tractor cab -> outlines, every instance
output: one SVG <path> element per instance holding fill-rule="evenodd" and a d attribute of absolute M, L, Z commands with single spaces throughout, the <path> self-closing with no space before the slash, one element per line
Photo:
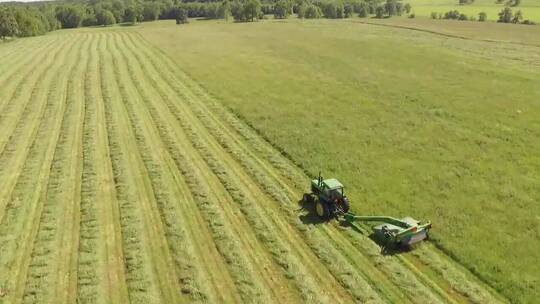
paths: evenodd
<path fill-rule="evenodd" d="M 312 180 L 312 193 L 319 193 L 326 198 L 331 199 L 338 199 L 343 197 L 344 193 L 344 187 L 338 180 L 334 178 L 328 179 L 323 180 L 321 176 L 321 178 Z"/>

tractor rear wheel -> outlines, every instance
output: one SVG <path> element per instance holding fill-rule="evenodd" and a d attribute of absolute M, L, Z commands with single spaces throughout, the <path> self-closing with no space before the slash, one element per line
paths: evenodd
<path fill-rule="evenodd" d="M 348 213 L 350 209 L 350 204 L 348 198 L 345 196 L 343 196 L 342 201 L 342 205 L 341 207 L 344 213 Z"/>
<path fill-rule="evenodd" d="M 327 206 L 317 198 L 315 200 L 315 204 L 316 212 L 319 217 L 324 220 L 328 219 L 329 215 L 329 211 Z"/>
<path fill-rule="evenodd" d="M 306 193 L 305 193 L 303 197 L 303 202 L 306 203 L 312 203 L 313 199 L 314 198 L 310 195 L 312 194 Z"/>

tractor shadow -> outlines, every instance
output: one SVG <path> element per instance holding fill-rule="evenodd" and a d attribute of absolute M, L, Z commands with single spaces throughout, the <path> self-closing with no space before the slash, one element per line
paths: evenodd
<path fill-rule="evenodd" d="M 299 217 L 303 224 L 310 225 L 315 225 L 325 223 L 326 221 L 320 218 L 317 214 L 315 208 L 315 204 L 311 202 L 308 202 L 302 199 L 298 200 L 298 204 L 300 207 L 300 211 L 304 211 Z"/>

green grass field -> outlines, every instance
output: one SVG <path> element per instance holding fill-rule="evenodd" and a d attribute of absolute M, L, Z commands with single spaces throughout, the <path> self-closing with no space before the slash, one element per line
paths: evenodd
<path fill-rule="evenodd" d="M 429 218 L 434 222 L 433 241 L 441 249 L 515 303 L 531 303 L 540 297 L 539 285 L 540 213 L 538 180 L 540 176 L 540 49 L 537 45 L 540 27 L 531 27 L 529 34 L 521 34 L 519 26 L 489 24 L 476 29 L 472 24 L 464 34 L 450 22 L 430 24 L 426 19 L 414 25 L 422 30 L 441 31 L 444 35 L 394 27 L 362 24 L 355 19 L 340 21 L 319 20 L 315 21 L 268 21 L 249 24 L 197 21 L 185 26 L 176 26 L 171 22 L 147 23 L 136 29 L 147 40 L 164 51 L 189 75 L 218 100 L 247 122 L 306 171 L 314 175 L 320 170 L 327 176 L 337 177 L 346 184 L 354 209 L 363 214 L 411 215 L 420 218 Z M 433 12 L 434 3 L 422 2 L 425 6 L 413 5 L 417 14 Z M 486 38 L 510 42 L 485 41 L 482 31 L 489 32 L 491 25 L 493 31 Z M 524 8 L 535 3 L 523 1 L 525 18 L 532 18 Z M 506 26 L 499 37 L 496 26 Z M 460 34 L 461 38 L 449 37 L 448 34 Z"/>
<path fill-rule="evenodd" d="M 495 3 L 495 0 L 476 0 L 473 4 L 467 5 L 459 5 L 459 1 L 455 0 L 411 0 L 409 1 L 405 1 L 412 5 L 414 13 L 418 16 L 430 16 L 432 12 L 440 13 L 444 13 L 451 10 L 457 10 L 469 16 L 473 16 L 478 18 L 478 13 L 483 12 L 487 13 L 488 20 L 498 20 L 498 13 L 503 9 L 504 5 Z M 536 22 L 540 22 L 540 0 L 523 0 L 519 6 L 511 8 L 514 11 L 521 10 L 525 19 L 528 19 Z"/>

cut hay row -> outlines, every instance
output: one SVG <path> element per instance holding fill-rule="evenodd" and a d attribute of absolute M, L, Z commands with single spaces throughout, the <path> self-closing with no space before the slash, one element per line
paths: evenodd
<path fill-rule="evenodd" d="M 31 62 L 33 66 L 28 65 L 28 68 L 21 72 L 21 78 L 14 77 L 12 80 L 10 77 L 9 85 L 3 86 L 0 92 L 0 128 L 3 132 L 0 135 L 0 154 L 2 154 L 9 140 L 13 138 L 14 129 L 19 125 L 23 115 L 27 115 L 31 109 L 27 105 L 31 104 L 33 96 L 46 72 L 56 64 L 57 64 L 55 55 L 59 52 L 61 45 L 51 45 L 39 54 L 32 58 Z M 9 70 L 3 75 L 7 75 L 14 70 Z"/>
<path fill-rule="evenodd" d="M 233 130 L 239 131 L 243 138 L 250 138 L 258 144 L 254 145 L 250 147 L 267 147 L 267 150 L 273 151 L 273 153 L 267 151 L 262 155 L 266 156 L 268 164 L 265 166 L 258 166 L 264 168 L 274 167 L 276 172 L 274 176 L 280 175 L 285 177 L 290 176 L 291 172 L 297 176 L 290 178 L 281 178 L 280 186 L 275 190 L 278 191 L 281 187 L 290 189 L 283 180 L 289 181 L 290 180 L 307 180 L 307 178 L 291 165 L 289 165 L 287 160 L 280 160 L 281 156 L 276 151 L 260 140 L 253 140 L 256 136 L 245 131 L 247 130 L 240 121 L 235 121 L 234 117 L 222 109 L 218 109 L 217 113 L 224 114 L 224 115 L 215 120 L 229 122 Z M 482 284 L 476 279 L 470 276 L 461 276 L 464 277 L 468 277 L 469 281 L 465 283 L 457 281 L 446 282 L 440 281 L 436 283 L 423 281 L 432 290 L 437 297 L 442 296 L 438 300 L 449 301 L 460 301 L 460 295 L 466 297 L 470 300 L 470 293 L 463 289 L 455 288 L 449 291 L 453 295 L 441 294 L 441 290 L 437 285 L 437 283 L 444 285 L 444 284 L 455 287 L 460 285 L 475 286 L 476 289 L 482 290 L 484 291 L 479 293 L 482 294 L 484 300 L 492 300 L 497 298 L 489 295 L 492 293 L 487 291 L 488 288 Z M 192 85 L 192 91 L 202 95 L 204 102 L 198 104 L 202 106 L 214 106 L 214 109 L 218 107 L 215 102 L 208 97 L 202 90 L 195 85 Z M 398 281 L 393 283 L 402 283 L 405 281 L 395 274 L 395 271 L 402 267 L 396 264 L 396 261 L 392 261 L 391 266 L 387 271 L 387 275 Z M 348 241 L 341 235 L 335 235 L 333 231 L 331 232 L 340 240 L 339 242 L 343 244 L 348 244 L 350 255 L 352 257 L 359 257 L 358 250 L 351 246 L 350 241 Z M 405 289 L 411 298 L 417 300 L 419 292 L 418 286 L 413 286 L 416 288 Z M 193 83 L 191 80 L 187 78 L 181 78 L 178 83 L 185 84 Z M 290 193 L 292 197 L 301 197 L 297 190 L 291 189 Z M 430 299 L 434 300 L 433 296 L 428 290 L 425 295 L 427 300 Z M 416 277 L 410 273 L 414 273 L 414 269 L 409 269 L 409 276 L 413 278 Z M 362 241 L 368 244 L 372 244 L 367 238 Z M 279 170 L 283 170 L 285 168 L 286 176 L 279 172 Z M 171 66 L 172 62 L 169 61 L 164 67 Z M 223 125 L 218 128 L 221 130 L 227 130 Z M 365 261 L 370 264 L 373 265 L 372 259 Z M 456 269 L 458 265 L 454 265 L 453 269 Z M 205 121 L 205 123 L 208 127 L 209 122 Z M 322 229 L 332 230 L 325 227 Z M 343 252 L 347 252 L 347 250 L 340 250 Z M 245 155 L 240 158 L 245 159 Z M 454 296 L 457 292 L 458 296 Z M 327 231 L 327 235 L 330 236 L 330 235 Z M 290 201 L 293 202 L 291 197 Z M 220 136 L 218 137 L 222 138 L 224 137 Z"/>
<path fill-rule="evenodd" d="M 69 41 L 57 58 L 62 64 L 55 65 L 44 77 L 43 82 L 33 97 L 43 105 L 32 107 L 33 111 L 41 112 L 38 130 L 29 150 L 28 156 L 11 197 L 16 201 L 16 206 L 12 205 L 7 211 L 5 220 L 2 224 L 2 236 L 10 236 L 9 240 L 2 240 L 2 244 L 6 247 L 8 254 L 2 255 L 1 272 L 6 276 L 1 278 L 8 281 L 0 283 L 4 286 L 8 302 L 18 301 L 23 298 L 27 280 L 27 275 L 31 261 L 33 245 L 40 240 L 36 238 L 42 217 L 43 204 L 48 188 L 50 170 L 58 140 L 66 106 L 67 98 L 65 86 L 69 75 L 64 73 L 60 79 L 54 77 L 62 67 L 69 71 L 75 64 L 78 51 L 82 48 L 81 44 L 83 39 Z M 31 265 L 39 267 L 40 263 Z"/>
<path fill-rule="evenodd" d="M 160 210 L 166 208 L 162 214 L 166 229 L 170 229 L 167 233 L 171 250 L 175 256 L 176 264 L 181 277 L 182 291 L 190 295 L 192 300 L 237 302 L 239 299 L 234 295 L 235 289 L 224 264 L 224 260 L 220 259 L 217 251 L 203 243 L 214 243 L 194 199 L 190 194 L 189 188 L 185 181 L 173 158 L 168 152 L 167 143 L 159 140 L 159 131 L 163 131 L 160 125 L 156 125 L 150 120 L 149 112 L 156 111 L 151 105 L 148 97 L 143 89 L 148 83 L 141 83 L 133 70 L 133 66 L 124 60 L 128 60 L 123 51 L 122 63 L 119 67 L 125 75 L 129 75 L 126 80 L 131 79 L 126 86 L 132 89 L 124 95 L 135 94 L 123 100 L 130 105 L 125 106 L 131 116 L 133 128 L 142 140 L 138 141 L 140 150 L 146 164 L 160 204 Z M 116 41 L 121 49 L 126 50 L 126 46 Z M 182 239 L 176 240 L 177 236 L 180 231 Z M 148 105 L 148 112 L 143 109 Z M 141 129 L 141 124 L 146 125 Z"/>
<path fill-rule="evenodd" d="M 178 300 L 177 283 L 167 246 L 163 239 L 162 226 L 156 213 L 152 189 L 136 146 L 134 133 L 129 127 L 129 121 L 126 115 L 115 74 L 113 68 L 115 59 L 112 55 L 110 36 L 106 36 L 100 47 L 100 66 L 102 90 L 104 99 L 110 149 L 117 195 L 120 206 L 120 215 L 124 247 L 126 270 L 126 278 L 130 300 L 135 303 L 164 302 L 174 302 Z"/>
<path fill-rule="evenodd" d="M 105 118 L 104 107 L 101 89 L 100 68 L 100 56 L 97 49 L 102 45 L 102 41 L 105 37 L 101 35 L 96 35 L 96 41 L 90 51 L 91 55 L 85 78 L 85 113 L 83 151 L 84 167 L 82 179 L 81 224 L 79 255 L 77 300 L 82 303 L 124 303 L 129 300 L 126 282 L 119 209 L 114 183 Z"/>
<path fill-rule="evenodd" d="M 120 52 L 113 52 L 114 58 L 113 62 L 115 74 L 121 96 L 121 102 L 129 120 L 129 124 L 136 140 L 137 149 L 142 161 L 152 188 L 156 204 L 156 209 L 162 222 L 168 248 L 176 266 L 177 281 L 181 284 L 182 293 L 191 296 L 191 300 L 205 300 L 206 294 L 200 291 L 203 285 L 195 271 L 193 263 L 193 249 L 191 243 L 186 236 L 186 229 L 178 216 L 179 212 L 177 203 L 178 197 L 173 196 L 174 187 L 170 184 L 174 179 L 166 169 L 163 157 L 163 152 L 159 153 L 159 144 L 157 132 L 152 132 L 154 125 L 146 119 L 146 111 L 141 111 L 140 98 L 137 94 L 137 88 L 146 84 L 133 84 L 127 64 Z M 113 49 L 120 49 L 125 50 L 125 46 L 119 44 L 114 34 L 111 44 Z M 188 300 L 184 298 L 180 300 Z"/>
<path fill-rule="evenodd" d="M 13 53 L 6 56 L 2 56 L 2 63 L 0 63 L 0 70 L 4 71 L 4 73 L 0 74 L 0 85 L 4 88 L 0 93 L 0 110 L 6 102 L 10 101 L 10 99 L 5 99 L 6 95 L 19 85 L 21 80 L 24 79 L 29 70 L 35 69 L 35 67 L 41 63 L 40 59 L 46 58 L 47 52 L 51 46 L 58 45 L 58 41 L 54 39 L 33 39 L 29 42 L 24 44 L 23 48 L 27 48 L 29 50 L 21 52 L 20 48 L 13 46 Z"/>
<path fill-rule="evenodd" d="M 34 302 L 43 300 L 57 303 L 72 302 L 76 284 L 77 263 L 73 255 L 77 253 L 79 231 L 78 227 L 79 219 L 78 212 L 79 208 L 80 192 L 81 159 L 80 150 L 82 146 L 80 140 L 83 120 L 82 113 L 82 104 L 80 100 L 80 84 L 85 64 L 75 65 L 75 63 L 67 74 L 65 112 L 52 164 L 45 198 L 43 198 L 43 207 L 37 235 L 32 254 L 25 291 L 25 302 Z M 91 36 L 81 43 L 81 47 L 76 55 L 84 63 L 88 55 Z M 60 255 L 64 259 L 56 259 Z"/>

